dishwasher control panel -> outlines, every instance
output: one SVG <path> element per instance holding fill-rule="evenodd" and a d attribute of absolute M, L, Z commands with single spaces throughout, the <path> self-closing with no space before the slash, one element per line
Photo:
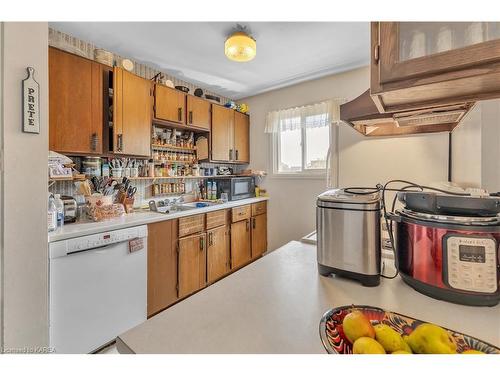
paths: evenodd
<path fill-rule="evenodd" d="M 142 238 L 147 236 L 147 226 L 145 225 L 134 227 L 84 236 L 50 243 L 49 250 L 50 258 L 55 258 L 73 253 L 101 247 L 130 240 L 136 238 Z"/>

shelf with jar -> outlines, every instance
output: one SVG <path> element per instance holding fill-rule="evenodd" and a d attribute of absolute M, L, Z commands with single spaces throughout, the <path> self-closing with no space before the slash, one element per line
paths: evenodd
<path fill-rule="evenodd" d="M 173 151 L 191 153 L 195 153 L 196 151 L 196 146 L 190 146 L 184 147 L 180 146 L 176 146 L 168 144 L 153 143 L 152 146 L 153 151 Z"/>

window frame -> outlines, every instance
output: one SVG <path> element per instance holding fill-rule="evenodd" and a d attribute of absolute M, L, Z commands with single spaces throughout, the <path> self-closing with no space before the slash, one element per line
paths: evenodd
<path fill-rule="evenodd" d="M 279 172 L 280 153 L 281 147 L 280 136 L 281 132 L 276 132 L 271 134 L 271 139 L 270 146 L 272 167 L 270 168 L 272 171 L 272 177 L 277 178 L 288 178 L 311 179 L 326 179 L 327 177 L 328 159 L 326 167 L 321 169 L 305 169 L 307 157 L 307 140 L 306 142 L 307 132 L 306 127 L 301 127 L 301 171 L 295 172 Z M 330 124 L 327 124 L 329 139 L 329 148 L 331 148 L 331 132 L 332 130 Z M 328 154 L 325 156 L 328 158 Z"/>

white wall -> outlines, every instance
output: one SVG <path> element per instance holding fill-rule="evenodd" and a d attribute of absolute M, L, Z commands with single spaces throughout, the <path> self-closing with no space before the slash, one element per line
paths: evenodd
<path fill-rule="evenodd" d="M 452 158 L 453 162 L 452 169 L 452 180 L 462 186 L 467 187 L 481 187 L 493 192 L 500 191 L 500 99 L 478 102 L 474 108 L 452 134 Z"/>
<path fill-rule="evenodd" d="M 443 181 L 447 180 L 448 140 L 447 134 L 443 134 L 390 138 L 368 138 L 359 134 L 345 123 L 340 130 L 340 157 L 339 186 L 372 185 L 393 178 L 403 178 L 422 183 L 434 181 Z M 266 113 L 273 110 L 298 106 L 331 98 L 343 98 L 350 100 L 358 96 L 369 87 L 369 68 L 366 67 L 302 83 L 241 100 L 249 104 L 251 119 L 250 141 L 251 149 L 251 168 L 271 171 L 270 136 L 264 133 Z M 268 217 L 269 249 L 273 250 L 291 240 L 298 239 L 315 229 L 315 203 L 317 195 L 326 190 L 326 179 L 298 179 L 267 176 L 263 184 L 270 194 Z"/>
<path fill-rule="evenodd" d="M 3 338 L 4 349 L 46 347 L 48 343 L 48 265 L 47 236 L 47 200 L 48 103 L 48 24 L 44 22 L 36 23 L 9 23 L 2 23 L 1 65 L 2 85 L 2 112 L 3 161 L 2 192 L 3 208 L 1 221 L 3 234 Z M 35 78 L 40 86 L 40 134 L 27 134 L 22 132 L 22 108 L 21 81 L 26 78 L 28 65 L 35 68 Z"/>

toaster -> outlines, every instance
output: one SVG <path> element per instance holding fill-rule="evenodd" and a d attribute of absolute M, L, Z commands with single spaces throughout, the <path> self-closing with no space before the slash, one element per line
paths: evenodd
<path fill-rule="evenodd" d="M 377 286 L 380 282 L 381 258 L 380 227 L 381 205 L 379 193 L 363 189 L 357 189 L 353 194 L 353 188 L 330 190 L 318 196 L 316 212 L 317 242 L 317 254 L 318 272 L 325 276 L 332 274 L 357 280 L 364 286 Z"/>
<path fill-rule="evenodd" d="M 64 209 L 64 222 L 67 223 L 71 223 L 76 221 L 77 217 L 77 205 L 76 201 L 73 197 L 69 196 L 62 196 L 61 199 L 63 203 Z"/>

